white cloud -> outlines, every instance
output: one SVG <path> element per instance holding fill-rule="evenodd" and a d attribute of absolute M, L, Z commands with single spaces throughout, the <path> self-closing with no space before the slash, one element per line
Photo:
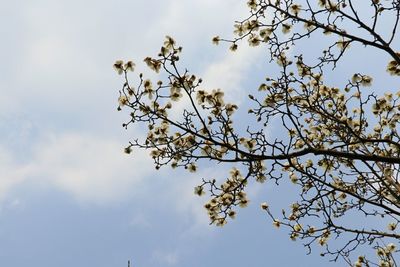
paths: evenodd
<path fill-rule="evenodd" d="M 244 42 L 242 46 L 235 52 L 227 52 L 222 60 L 215 61 L 208 66 L 203 75 L 204 81 L 203 87 L 212 89 L 221 88 L 225 93 L 227 101 L 237 103 L 247 95 L 245 90 L 242 89 L 242 84 L 249 75 L 249 70 L 260 60 L 260 56 L 263 51 L 260 49 L 250 47 Z"/>
<path fill-rule="evenodd" d="M 168 32 L 170 35 L 173 30 L 179 35 L 190 41 L 191 39 L 194 44 L 196 44 L 196 38 L 204 39 L 202 38 L 211 34 L 219 34 L 220 29 L 226 31 L 227 29 L 231 32 L 233 22 L 243 16 L 248 15 L 248 11 L 244 2 L 233 0 L 219 1 L 209 0 L 197 1 L 175 0 L 170 0 L 166 6 L 167 8 L 162 17 L 158 18 L 159 28 L 158 28 L 160 32 Z M 207 13 L 207 17 L 203 15 Z M 213 33 L 213 30 L 218 31 Z M 211 40 L 207 40 L 206 41 L 211 42 Z"/>
<path fill-rule="evenodd" d="M 17 185 L 24 181 L 25 177 L 29 174 L 29 165 L 23 166 L 19 166 L 14 159 L 12 153 L 6 149 L 0 146 L 0 168 L 1 172 L 0 181 L 0 203 L 6 199 L 12 189 Z"/>
<path fill-rule="evenodd" d="M 12 154 L 0 148 L 0 159 L 1 169 L 5 170 L 0 178 L 0 200 L 5 198 L 12 189 L 18 186 L 23 186 L 25 182 L 31 181 L 38 186 L 52 187 L 70 194 L 79 202 L 102 204 L 118 201 L 122 201 L 140 192 L 141 183 L 153 168 L 152 163 L 147 156 L 145 151 L 138 151 L 134 156 L 124 154 L 120 143 L 114 140 L 83 134 L 64 134 L 59 136 L 53 135 L 48 137 L 34 145 L 32 158 L 26 163 L 17 163 Z"/>
<path fill-rule="evenodd" d="M 166 33 L 175 36 L 177 41 L 184 46 L 185 67 L 197 69 L 214 57 L 203 51 L 211 50 L 211 35 L 219 34 L 230 37 L 232 33 L 232 25 L 234 20 L 244 16 L 248 11 L 244 3 L 236 0 L 218 1 L 209 0 L 199 1 L 171 0 L 157 2 L 158 8 L 154 12 L 145 4 L 138 1 L 131 2 L 125 1 L 116 4 L 104 2 L 89 1 L 84 3 L 74 0 L 67 2 L 53 2 L 44 0 L 34 4 L 28 2 L 20 8 L 19 13 L 21 26 L 16 34 L 21 38 L 21 48 L 12 59 L 16 62 L 11 74 L 4 78 L 4 86 L 9 88 L 9 93 L 0 95 L 0 111 L 22 110 L 26 107 L 40 106 L 31 113 L 54 108 L 61 114 L 81 113 L 81 109 L 100 110 L 98 103 L 110 105 L 116 95 L 122 81 L 116 76 L 111 67 L 114 60 L 120 58 L 127 59 L 133 58 L 138 64 L 144 56 L 156 54 Z M 214 70 L 204 71 L 211 84 L 226 89 L 240 79 L 235 67 L 240 64 L 228 60 L 217 58 L 212 65 L 215 69 L 223 66 L 218 72 L 224 80 L 232 83 L 214 83 L 210 79 L 217 79 L 218 75 L 210 75 Z M 76 7 L 77 2 L 81 6 L 88 7 L 93 4 L 88 15 Z M 141 65 L 137 69 L 149 73 L 148 69 Z M 247 58 L 240 61 L 246 64 L 252 60 Z M 143 12 L 132 13 L 127 10 L 143 10 Z M 229 69 L 224 63 L 234 66 Z M 146 21 L 146 26 L 134 26 L 142 24 Z M 91 117 L 86 113 L 79 116 Z"/>
<path fill-rule="evenodd" d="M 143 156 L 144 152 L 139 152 L 135 159 L 123 153 L 121 148 L 121 144 L 113 140 L 104 139 L 93 136 L 85 136 L 74 134 L 54 136 L 45 142 L 38 145 L 36 149 L 37 153 L 35 157 L 35 172 L 47 177 L 49 182 L 57 187 L 70 193 L 79 200 L 100 203 L 122 200 L 135 193 L 135 188 L 138 189 L 140 182 L 144 179 L 151 167 L 151 163 Z"/>
<path fill-rule="evenodd" d="M 211 45 L 211 36 L 218 34 L 231 37 L 233 21 L 248 13 L 245 3 L 236 0 L 218 1 L 210 0 L 198 1 L 170 0 L 157 3 L 160 7 L 154 15 L 146 3 L 125 1 L 113 3 L 91 1 L 81 4 L 91 8 L 76 9 L 76 0 L 58 3 L 44 0 L 34 4 L 28 3 L 18 8 L 21 26 L 17 28 L 21 49 L 13 58 L 16 67 L 14 71 L 4 82 L 10 93 L 0 95 L 0 103 L 8 103 L 9 107 L 0 104 L 1 112 L 25 113 L 29 108 L 29 114 L 41 118 L 41 124 L 37 131 L 39 142 L 28 140 L 30 153 L 24 163 L 17 160 L 18 156 L 4 149 L 0 149 L 2 175 L 0 179 L 0 199 L 8 194 L 12 189 L 29 181 L 54 187 L 69 193 L 79 201 L 99 203 L 121 200 L 128 197 L 140 187 L 145 177 L 153 173 L 153 165 L 146 152 L 142 151 L 132 157 L 121 153 L 121 143 L 111 138 L 100 137 L 95 131 L 100 128 L 109 131 L 104 125 L 115 126 L 115 117 L 103 115 L 114 112 L 116 105 L 117 90 L 122 84 L 111 68 L 114 57 L 136 56 L 142 58 L 159 46 L 165 34 L 176 36 L 177 41 L 185 46 L 183 58 L 188 59 L 183 63 L 194 66 L 204 81 L 204 88 L 221 88 L 238 100 L 239 88 L 248 70 L 257 59 L 258 51 L 244 45 L 235 53 L 227 52 L 221 57 L 212 57 L 220 49 Z M 81 134 L 80 125 L 58 123 L 61 116 L 82 119 L 92 130 L 92 134 Z M 191 200 L 185 210 L 194 210 L 196 219 L 204 220 L 201 202 Z M 192 197 L 192 184 L 179 187 L 179 183 L 173 183 L 178 188 Z M 53 124 L 59 128 L 57 133 L 43 137 Z M 105 119 L 100 124 L 93 119 L 94 114 Z M 147 11 L 134 13 L 129 10 L 143 10 Z M 147 27 L 135 27 L 145 22 Z M 214 49 L 209 55 L 207 49 Z M 198 183 L 194 178 L 190 183 Z M 91 109 L 97 110 L 91 114 Z"/>

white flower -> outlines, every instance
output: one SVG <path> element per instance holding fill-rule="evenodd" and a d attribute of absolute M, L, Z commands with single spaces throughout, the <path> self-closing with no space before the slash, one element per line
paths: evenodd
<path fill-rule="evenodd" d="M 124 64 L 124 69 L 127 71 L 132 71 L 132 72 L 134 71 L 135 63 L 131 62 L 133 61 L 128 61 L 128 62 Z"/>
<path fill-rule="evenodd" d="M 301 225 L 300 224 L 296 224 L 295 226 L 294 224 L 294 229 L 296 232 L 300 232 L 302 229 Z"/>
<path fill-rule="evenodd" d="M 122 60 L 117 60 L 114 64 L 113 66 L 114 68 L 117 72 L 117 73 L 121 75 L 122 74 L 124 70 L 123 68 L 123 64 L 124 64 Z"/>
<path fill-rule="evenodd" d="M 263 210 L 267 210 L 269 207 L 267 203 L 266 202 L 262 202 L 264 203 L 261 203 L 261 207 Z"/>
<path fill-rule="evenodd" d="M 393 223 L 389 223 L 387 227 L 389 229 L 387 230 L 394 231 L 396 229 L 397 225 L 396 223 L 392 222 Z"/>
<path fill-rule="evenodd" d="M 282 24 L 282 32 L 285 34 L 289 33 L 292 27 L 292 25 L 288 24 Z"/>
<path fill-rule="evenodd" d="M 394 252 L 396 248 L 396 245 L 393 243 L 389 243 L 386 247 L 387 251 L 390 253 Z"/>
<path fill-rule="evenodd" d="M 215 38 L 214 36 L 212 40 L 213 44 L 218 45 L 220 41 L 220 37 L 219 36 L 215 36 Z"/>
<path fill-rule="evenodd" d="M 119 106 L 122 107 L 128 104 L 129 102 L 129 97 L 125 95 L 122 95 L 118 98 Z"/>
<path fill-rule="evenodd" d="M 322 237 L 318 239 L 318 243 L 322 246 L 323 246 L 327 243 L 327 239 L 324 237 Z"/>
<path fill-rule="evenodd" d="M 205 194 L 203 186 L 196 186 L 194 189 L 194 193 L 199 196 L 201 196 Z"/>

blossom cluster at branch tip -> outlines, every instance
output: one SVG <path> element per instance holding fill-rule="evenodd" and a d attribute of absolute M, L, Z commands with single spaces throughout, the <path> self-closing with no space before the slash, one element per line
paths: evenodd
<path fill-rule="evenodd" d="M 120 108 L 121 108 L 126 105 L 129 104 L 129 96 L 125 95 L 120 95 L 118 99 L 119 107 Z"/>
<path fill-rule="evenodd" d="M 255 0 L 249 0 L 247 3 L 247 4 L 250 8 L 250 9 L 254 11 L 255 10 L 257 9 L 257 1 Z"/>
<path fill-rule="evenodd" d="M 199 196 L 201 196 L 205 194 L 205 192 L 203 186 L 196 186 L 194 189 L 194 193 Z"/>
<path fill-rule="evenodd" d="M 129 61 L 125 63 L 121 60 L 117 60 L 113 65 L 113 68 L 118 72 L 116 73 L 121 74 L 127 71 L 134 71 L 135 63 L 134 65 L 133 61 Z"/>
<path fill-rule="evenodd" d="M 389 74 L 395 76 L 400 76 L 400 65 L 397 60 L 394 60 L 394 59 L 390 61 L 389 62 L 387 66 L 387 69 L 386 69 Z M 400 52 L 397 52 L 396 55 L 398 57 L 400 57 Z"/>
<path fill-rule="evenodd" d="M 220 41 L 220 37 L 218 36 L 216 36 L 212 38 L 212 43 L 216 45 L 218 45 Z"/>
<path fill-rule="evenodd" d="M 269 206 L 266 202 L 262 202 L 264 203 L 261 203 L 261 209 L 266 210 L 270 207 Z"/>
<path fill-rule="evenodd" d="M 394 231 L 396 229 L 397 225 L 397 223 L 392 222 L 390 223 L 389 223 L 387 227 L 389 229 L 387 230 Z"/>
<path fill-rule="evenodd" d="M 159 60 L 153 59 L 149 57 L 146 57 L 144 60 L 144 61 L 150 69 L 156 72 L 157 74 L 160 71 L 162 64 Z"/>

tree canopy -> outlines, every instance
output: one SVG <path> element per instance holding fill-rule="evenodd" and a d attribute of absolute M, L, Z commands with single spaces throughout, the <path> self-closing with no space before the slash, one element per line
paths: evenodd
<path fill-rule="evenodd" d="M 300 239 L 310 252 L 314 246 L 321 246 L 330 260 L 344 260 L 349 266 L 397 266 L 395 257 L 400 236 L 397 228 L 400 221 L 400 183 L 399 179 L 400 149 L 399 125 L 400 115 L 400 92 L 395 83 L 385 92 L 373 85 L 375 73 L 362 73 L 356 70 L 348 77 L 335 77 L 334 81 L 324 79 L 358 48 L 368 53 L 378 53 L 387 58 L 387 64 L 376 68 L 385 68 L 388 76 L 400 77 L 400 52 L 396 51 L 400 4 L 397 0 L 321 0 L 317 1 L 299 0 L 249 0 L 249 17 L 234 23 L 234 36 L 230 39 L 217 36 L 211 40 L 216 44 L 227 45 L 234 53 L 246 40 L 249 46 L 265 46 L 267 61 L 279 67 L 277 74 L 265 71 L 267 76 L 248 97 L 250 110 L 241 110 L 237 104 L 224 101 L 224 90 L 202 88 L 202 79 L 179 65 L 182 48 L 168 35 L 157 57 L 148 57 L 143 60 L 150 69 L 161 74 L 159 81 L 150 80 L 140 73 L 133 83 L 127 75 L 136 65 L 132 62 L 117 61 L 113 66 L 125 78 L 119 97 L 119 110 L 126 109 L 131 113 L 123 128 L 135 124 L 146 125 L 147 138 L 131 140 L 124 151 L 129 154 L 134 148 L 149 149 L 157 169 L 163 166 L 182 167 L 194 173 L 204 161 L 234 164 L 227 179 L 203 179 L 195 189 L 197 195 L 207 194 L 211 199 L 204 205 L 212 224 L 222 226 L 235 217 L 239 207 L 246 207 L 249 201 L 245 190 L 250 182 L 281 184 L 287 178 L 297 187 L 297 201 L 277 214 L 267 203 L 261 203 L 261 208 L 276 227 L 286 228 L 292 240 Z M 239 129 L 237 118 L 251 116 L 245 131 Z M 305 45 L 316 47 L 311 53 L 304 53 L 294 47 Z M 268 132 L 272 124 L 278 135 Z M 368 248 L 377 252 L 375 257 Z"/>

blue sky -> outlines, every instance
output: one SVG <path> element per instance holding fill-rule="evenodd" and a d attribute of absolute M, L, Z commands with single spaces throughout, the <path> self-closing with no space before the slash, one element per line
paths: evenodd
<path fill-rule="evenodd" d="M 88 0 L 22 0 L 8 1 L 0 0 L 1 66 L 0 93 L 0 266 L 75 267 L 125 267 L 129 258 L 135 267 L 178 266 L 250 266 L 329 266 L 326 259 L 320 258 L 317 252 L 308 257 L 300 242 L 292 242 L 284 231 L 276 231 L 258 206 L 263 201 L 290 202 L 285 194 L 277 193 L 273 185 L 252 185 L 249 190 L 251 205 L 239 213 L 238 218 L 222 229 L 208 225 L 207 215 L 202 206 L 208 198 L 198 198 L 193 193 L 193 187 L 204 177 L 226 175 L 225 168 L 205 167 L 195 174 L 167 169 L 156 171 L 146 151 L 135 151 L 132 156 L 123 153 L 123 149 L 130 137 L 144 135 L 143 129 L 133 127 L 126 132 L 121 126 L 127 115 L 116 111 L 118 92 L 123 80 L 111 68 L 116 59 L 133 59 L 141 71 L 147 70 L 142 62 L 143 58 L 157 53 L 165 35 L 172 35 L 184 47 L 183 60 L 185 66 L 202 77 L 209 88 L 219 87 L 225 89 L 228 99 L 240 102 L 265 74 L 265 51 L 244 46 L 232 55 L 226 47 L 211 45 L 213 35 L 232 36 L 232 22 L 243 17 L 247 14 L 246 1 L 228 0 L 221 1 L 157 0 L 151 1 L 129 0 L 100 1 Z M 283 192 L 289 195 L 292 189 L 283 187 Z"/>

